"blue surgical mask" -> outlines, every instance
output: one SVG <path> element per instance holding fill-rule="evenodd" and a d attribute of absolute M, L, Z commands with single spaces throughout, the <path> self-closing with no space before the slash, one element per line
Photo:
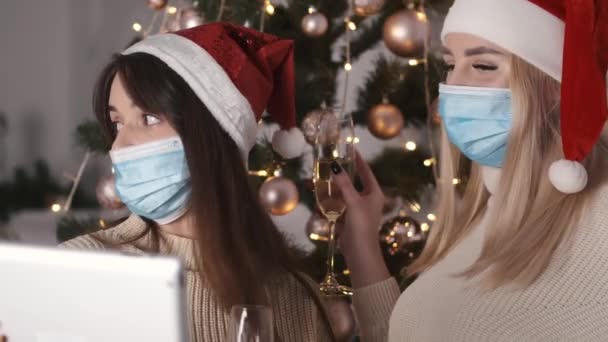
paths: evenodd
<path fill-rule="evenodd" d="M 500 168 L 503 164 L 510 130 L 512 122 L 511 93 L 510 89 L 455 86 L 441 84 L 439 90 L 439 112 L 449 139 L 466 156 L 471 160 L 483 165 Z"/>
<path fill-rule="evenodd" d="M 189 202 L 191 191 L 190 176 L 182 143 L 179 137 L 170 138 L 111 151 L 110 156 L 112 160 L 115 175 L 117 192 L 123 203 L 128 207 L 130 211 L 138 215 L 155 221 L 159 224 L 166 224 L 176 220 L 185 214 Z"/>

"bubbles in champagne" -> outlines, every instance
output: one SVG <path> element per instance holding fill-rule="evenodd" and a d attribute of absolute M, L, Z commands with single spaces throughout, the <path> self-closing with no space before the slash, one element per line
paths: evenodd
<path fill-rule="evenodd" d="M 349 175 L 353 174 L 352 160 L 340 159 L 332 159 L 328 158 L 318 160 L 315 166 L 314 174 L 315 196 L 320 209 L 325 216 L 329 219 L 336 219 L 341 215 L 342 215 L 346 208 L 340 189 L 333 183 L 332 178 L 333 174 L 331 170 L 331 166 L 332 162 L 337 161 L 345 172 Z"/>

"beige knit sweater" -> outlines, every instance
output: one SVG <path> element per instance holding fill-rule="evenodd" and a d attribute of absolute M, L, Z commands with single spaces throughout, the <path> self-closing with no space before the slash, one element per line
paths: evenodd
<path fill-rule="evenodd" d="M 225 334 L 229 321 L 229 315 L 218 303 L 209 289 L 204 287 L 196 270 L 193 252 L 193 240 L 168 234 L 161 234 L 160 254 L 174 256 L 182 260 L 187 270 L 186 281 L 186 293 L 191 342 L 220 342 L 226 340 Z M 273 281 L 267 290 L 269 294 L 278 333 L 283 342 L 299 341 L 306 342 L 327 341 L 331 340 L 317 308 L 305 288 L 294 277 L 286 275 Z M 143 232 L 146 228 L 145 222 L 136 215 L 132 215 L 124 222 L 118 226 L 89 235 L 82 236 L 62 244 L 61 247 L 75 249 L 91 249 L 95 250 L 116 249 L 120 252 L 131 255 L 144 255 L 151 250 L 150 239 L 145 237 L 133 243 L 114 247 L 99 241 L 107 241 L 111 244 L 117 244 L 129 240 Z"/>
<path fill-rule="evenodd" d="M 522 290 L 503 288 L 489 292 L 482 291 L 473 282 L 451 276 L 472 264 L 479 255 L 485 233 L 493 227 L 484 217 L 470 234 L 441 261 L 423 274 L 399 297 L 399 290 L 393 278 L 355 292 L 354 303 L 359 319 L 366 322 L 362 327 L 368 338 L 362 342 L 433 341 L 513 341 L 608 341 L 608 187 L 604 187 L 598 193 L 580 227 L 576 238 L 570 250 L 558 250 L 548 268 L 532 286 Z M 487 187 L 491 190 L 487 180 L 489 170 L 484 170 Z M 490 202 L 489 211 L 499 206 Z"/>

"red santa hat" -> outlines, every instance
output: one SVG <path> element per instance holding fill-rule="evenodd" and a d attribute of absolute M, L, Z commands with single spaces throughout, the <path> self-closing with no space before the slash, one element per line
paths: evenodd
<path fill-rule="evenodd" d="M 570 194 L 582 191 L 586 186 L 588 179 L 587 172 L 580 162 L 587 157 L 599 139 L 608 115 L 606 92 L 606 73 L 608 69 L 608 0 L 456 0 L 446 19 L 442 34 L 442 40 L 449 33 L 467 33 L 475 35 L 497 44 L 533 65 L 561 83 L 561 128 L 563 148 L 565 159 L 556 162 L 550 167 L 549 174 L 550 181 L 561 192 Z"/>
<path fill-rule="evenodd" d="M 185 80 L 222 127 L 231 137 L 239 148 L 246 162 L 250 149 L 256 144 L 257 124 L 266 110 L 282 129 L 273 135 L 273 149 L 285 158 L 294 158 L 300 155 L 305 145 L 304 137 L 296 125 L 295 100 L 295 80 L 293 42 L 246 28 L 226 23 L 213 23 L 171 33 L 155 35 L 138 42 L 123 52 L 124 55 L 139 53 L 150 54 L 160 59 Z"/>

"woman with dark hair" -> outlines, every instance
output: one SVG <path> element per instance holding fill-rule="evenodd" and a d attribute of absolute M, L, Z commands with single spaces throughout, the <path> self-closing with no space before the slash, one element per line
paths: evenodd
<path fill-rule="evenodd" d="M 94 95 L 95 113 L 112 143 L 111 154 L 119 196 L 133 214 L 118 226 L 63 243 L 63 247 L 85 249 L 112 249 L 135 255 L 154 253 L 179 257 L 187 268 L 186 285 L 191 336 L 193 341 L 224 341 L 231 306 L 239 304 L 267 305 L 273 309 L 275 334 L 280 341 L 325 341 L 334 340 L 314 284 L 298 272 L 286 242 L 249 187 L 246 169 L 246 158 L 255 141 L 257 124 L 265 108 L 285 130 L 295 126 L 292 42 L 229 24 L 211 24 L 173 33 L 154 36 L 137 43 L 112 60 L 101 74 Z M 304 140 L 296 128 L 275 136 L 283 148 L 276 149 L 286 157 L 296 156 Z"/>

